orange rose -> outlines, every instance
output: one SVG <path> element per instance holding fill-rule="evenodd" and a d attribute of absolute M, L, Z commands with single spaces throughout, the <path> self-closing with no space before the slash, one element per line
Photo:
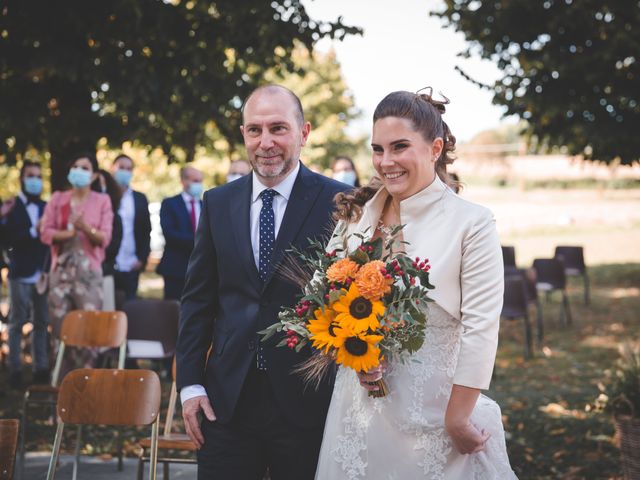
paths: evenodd
<path fill-rule="evenodd" d="M 326 276 L 330 282 L 336 282 L 345 283 L 348 278 L 354 279 L 360 266 L 355 262 L 347 258 L 344 258 L 336 262 L 327 269 Z"/>
<path fill-rule="evenodd" d="M 380 271 L 386 266 L 382 261 L 375 260 L 370 262 L 369 262 L 360 268 L 355 278 L 355 282 L 361 295 L 372 301 L 379 300 L 381 297 L 390 292 L 390 285 L 388 281 Z"/>

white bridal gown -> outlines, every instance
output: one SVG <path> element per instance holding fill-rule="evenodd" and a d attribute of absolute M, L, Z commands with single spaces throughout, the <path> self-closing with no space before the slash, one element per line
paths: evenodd
<path fill-rule="evenodd" d="M 458 479 L 462 480 L 485 479 L 507 480 L 516 478 L 509 464 L 499 406 L 485 395 L 480 396 L 471 417 L 471 422 L 491 435 L 483 452 L 465 455 L 458 453 L 444 427 L 444 416 L 453 383 L 481 389 L 488 388 L 497 346 L 497 331 L 502 298 L 502 260 L 499 254 L 499 243 L 490 212 L 461 199 L 437 179 L 429 187 L 401 203 L 401 222 L 407 225 L 403 231 L 407 253 L 411 257 L 429 258 L 431 266 L 431 281 L 436 287 L 429 295 L 436 301 L 429 304 L 425 343 L 409 362 L 390 365 L 384 377 L 390 392 L 385 398 L 371 398 L 359 384 L 356 373 L 346 367 L 339 369 L 326 423 L 316 480 L 365 479 L 369 480 Z M 383 188 L 367 205 L 359 223 L 350 225 L 347 232 L 372 232 L 379 218 L 387 193 Z M 346 241 L 343 233 L 333 238 L 334 247 Z M 351 236 L 349 243 L 359 241 Z"/>

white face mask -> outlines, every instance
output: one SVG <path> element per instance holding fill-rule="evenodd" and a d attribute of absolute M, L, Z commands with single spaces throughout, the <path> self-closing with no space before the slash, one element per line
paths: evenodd
<path fill-rule="evenodd" d="M 229 173 L 226 178 L 226 182 L 229 183 L 242 177 L 243 175 L 236 173 Z"/>
<path fill-rule="evenodd" d="M 354 187 L 356 180 L 356 175 L 355 171 L 350 171 L 338 171 L 333 174 L 333 178 L 338 181 Z"/>

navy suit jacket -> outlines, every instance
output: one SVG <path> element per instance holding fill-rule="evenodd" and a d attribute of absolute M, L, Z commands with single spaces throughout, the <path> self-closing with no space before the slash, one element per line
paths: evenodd
<path fill-rule="evenodd" d="M 150 252 L 150 241 L 151 227 L 150 216 L 147 197 L 142 193 L 137 191 L 133 191 L 134 207 L 134 236 L 136 248 L 136 255 L 141 262 L 145 265 L 147 262 Z"/>
<path fill-rule="evenodd" d="M 33 238 L 30 233 L 32 225 L 25 204 L 18 196 L 14 207 L 7 217 L 6 221 L 0 229 L 3 239 L 3 243 L 10 249 L 9 254 L 10 261 L 9 270 L 9 278 L 24 278 L 32 276 L 37 270 L 48 269 L 44 264 L 49 247 L 41 243 L 39 236 Z M 39 211 L 39 218 L 42 217 L 46 202 L 37 199 L 36 203 Z"/>
<path fill-rule="evenodd" d="M 162 200 L 160 212 L 160 220 L 165 242 L 164 250 L 162 258 L 157 268 L 157 273 L 164 276 L 183 278 L 186 273 L 190 255 L 194 244 L 194 234 L 191 219 L 191 215 L 187 208 L 181 194 Z"/>
<path fill-rule="evenodd" d="M 301 292 L 299 287 L 274 274 L 274 266 L 282 259 L 284 251 L 294 245 L 300 248 L 308 247 L 308 239 L 328 238 L 333 226 L 332 217 L 334 195 L 351 187 L 312 172 L 301 164 L 276 240 L 270 272 L 264 285 L 260 280 L 253 254 L 250 231 L 250 208 L 252 188 L 252 174 L 206 192 L 194 249 L 190 259 L 181 306 L 181 315 L 177 348 L 177 382 L 179 388 L 194 384 L 204 385 L 219 422 L 228 423 L 232 419 L 242 386 L 256 354 L 257 332 L 276 322 L 279 311 L 285 306 L 292 306 Z M 267 371 L 277 401 L 286 417 L 294 424 L 304 427 L 321 426 L 325 419 L 333 387 L 334 373 L 323 383 L 318 391 L 304 386 L 299 376 L 291 372 L 293 367 L 312 354 L 308 346 L 299 353 L 286 348 L 275 348 L 278 339 L 265 344 Z M 212 344 L 213 349 L 207 361 L 207 351 Z"/>

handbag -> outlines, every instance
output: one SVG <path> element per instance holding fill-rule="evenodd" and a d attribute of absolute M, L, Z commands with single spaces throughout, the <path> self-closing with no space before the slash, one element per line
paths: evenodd
<path fill-rule="evenodd" d="M 46 271 L 47 263 L 48 265 L 50 255 L 50 251 L 47 251 L 40 276 L 36 282 L 35 285 L 36 292 L 40 295 L 44 295 L 48 291 L 49 287 L 49 279 L 50 273 Z"/>

